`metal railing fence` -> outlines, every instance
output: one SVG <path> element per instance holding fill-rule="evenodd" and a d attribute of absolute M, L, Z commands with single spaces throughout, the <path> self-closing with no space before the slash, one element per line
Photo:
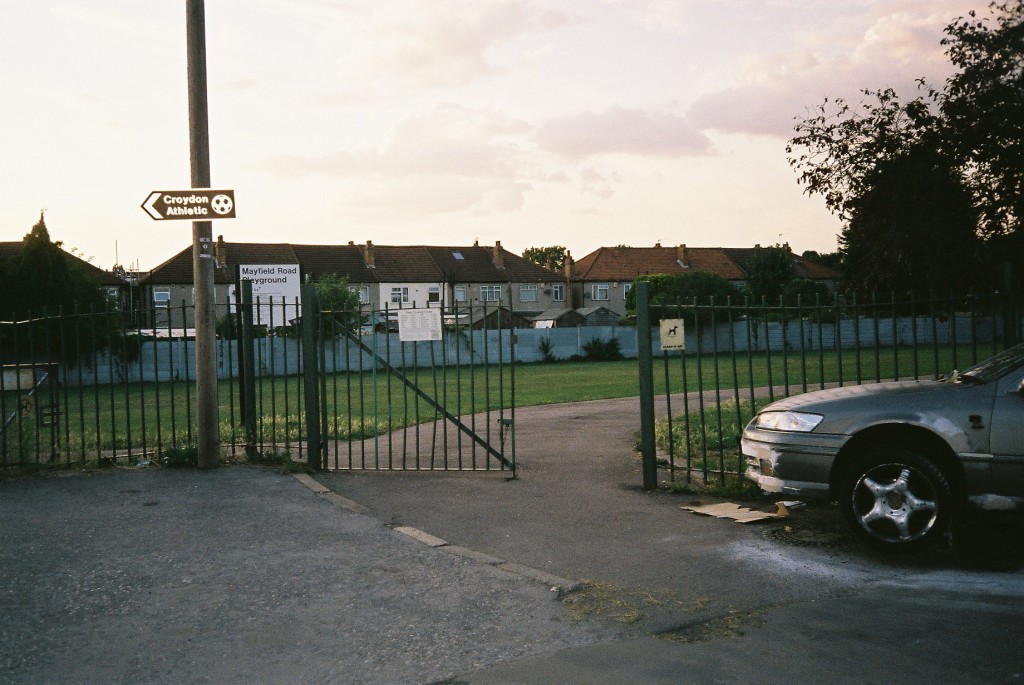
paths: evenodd
<path fill-rule="evenodd" d="M 916 297 L 912 294 L 902 298 L 895 296 L 827 303 L 818 298 L 808 304 L 798 299 L 790 303 L 693 301 L 650 303 L 645 315 L 638 312 L 638 326 L 655 324 L 660 320 L 679 320 L 685 329 L 685 349 L 666 351 L 654 340 L 650 360 L 641 359 L 641 374 L 648 363 L 652 373 L 664 378 L 664 418 L 644 422 L 640 444 L 647 440 L 657 454 L 644 455 L 666 470 L 670 481 L 699 479 L 705 483 L 723 483 L 744 473 L 745 465 L 737 445 L 744 426 L 758 410 L 775 399 L 832 386 L 912 379 L 937 379 L 956 369 L 961 370 L 1023 339 L 1019 298 L 1005 295 Z M 644 486 L 654 486 L 648 476 Z"/>
<path fill-rule="evenodd" d="M 183 302 L 175 306 L 154 308 L 129 317 L 114 309 L 48 313 L 24 320 L 0 322 L 0 469 L 14 467 L 34 468 L 102 462 L 131 464 L 159 459 L 170 451 L 195 449 L 195 331 L 181 326 L 194 318 L 194 306 Z M 441 403 L 451 403 L 453 416 L 466 416 L 466 422 L 496 444 L 514 433 L 508 412 L 514 403 L 512 332 L 500 313 L 508 307 L 486 304 L 447 306 L 445 341 L 436 344 L 402 343 L 389 323 L 395 311 L 360 309 L 358 329 L 345 336 L 336 318 L 320 341 L 320 386 L 332 390 L 324 399 L 325 416 L 329 416 L 331 467 L 364 462 L 365 451 L 385 430 L 421 431 L 413 425 L 433 419 L 438 411 L 404 397 L 397 401 L 389 384 L 379 391 L 373 383 L 394 381 L 380 370 L 388 365 L 439 391 Z M 287 454 L 302 461 L 306 456 L 308 431 L 302 340 L 303 311 L 299 301 L 254 301 L 251 308 L 227 299 L 217 303 L 218 336 L 216 347 L 221 445 L 225 457 Z M 455 462 L 484 469 L 493 467 L 477 444 L 455 443 Z M 447 447 L 445 435 L 425 462 L 444 463 L 438 445 Z M 130 319 L 162 323 L 139 329 Z M 356 399 L 349 403 L 337 398 L 354 391 Z M 366 405 L 367 397 L 375 397 L 378 405 Z M 450 378 L 456 385 L 437 384 Z"/>

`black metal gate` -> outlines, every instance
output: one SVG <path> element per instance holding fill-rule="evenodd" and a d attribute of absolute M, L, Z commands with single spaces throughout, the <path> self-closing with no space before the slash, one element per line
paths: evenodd
<path fill-rule="evenodd" d="M 440 306 L 436 308 L 345 312 L 321 311 L 303 320 L 303 355 L 308 462 L 314 469 L 400 471 L 498 471 L 515 477 L 515 386 L 514 329 L 508 309 L 498 304 Z M 429 340 L 405 329 L 404 321 L 425 321 Z M 316 296 L 309 287 L 303 291 L 304 309 L 309 312 Z"/>

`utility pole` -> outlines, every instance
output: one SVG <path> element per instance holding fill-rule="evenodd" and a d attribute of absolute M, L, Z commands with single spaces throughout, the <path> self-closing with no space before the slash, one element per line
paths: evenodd
<path fill-rule="evenodd" d="M 196 341 L 196 396 L 198 468 L 211 469 L 218 465 L 220 454 L 219 427 L 215 345 L 214 273 L 215 259 L 212 237 L 212 222 L 197 221 L 193 223 L 193 261 Z M 186 0 L 187 60 L 191 174 L 191 188 L 210 188 L 209 134 L 208 115 L 204 0 Z"/>

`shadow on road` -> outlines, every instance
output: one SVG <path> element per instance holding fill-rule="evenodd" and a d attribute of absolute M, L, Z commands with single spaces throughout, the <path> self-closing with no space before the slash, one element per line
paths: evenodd
<path fill-rule="evenodd" d="M 969 512 L 956 527 L 951 546 L 945 541 L 931 548 L 911 553 L 885 553 L 857 540 L 846 526 L 835 504 L 813 503 L 805 507 L 792 511 L 790 517 L 765 528 L 764 537 L 780 544 L 809 547 L 844 548 L 849 552 L 888 566 L 912 568 L 958 569 L 971 571 L 1004 572 L 1024 570 L 1024 514 L 1016 512 Z"/>

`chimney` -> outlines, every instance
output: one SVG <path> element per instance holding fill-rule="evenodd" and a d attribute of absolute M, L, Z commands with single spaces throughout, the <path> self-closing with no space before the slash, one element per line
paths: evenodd
<path fill-rule="evenodd" d="M 493 262 L 496 268 L 501 269 L 505 268 L 501 245 L 500 241 L 496 241 L 493 250 Z"/>
<path fill-rule="evenodd" d="M 226 245 L 222 235 L 218 235 L 215 250 L 215 259 L 217 264 L 222 266 L 227 263 L 226 256 Z"/>
<path fill-rule="evenodd" d="M 656 242 L 654 246 L 656 248 L 661 248 L 662 246 L 660 240 Z"/>
<path fill-rule="evenodd" d="M 574 260 L 571 255 L 567 250 L 565 259 L 564 274 L 567 280 L 571 281 L 575 279 L 575 264 Z"/>
<path fill-rule="evenodd" d="M 687 257 L 687 249 L 686 244 L 680 244 L 677 248 L 677 260 L 682 268 L 687 269 L 690 267 Z"/>
<path fill-rule="evenodd" d="M 546 261 L 545 266 L 548 270 L 555 271 L 554 258 L 552 255 L 548 255 Z"/>
<path fill-rule="evenodd" d="M 372 241 L 368 240 L 365 247 L 362 249 L 364 262 L 367 268 L 375 269 L 375 259 L 374 248 Z"/>
<path fill-rule="evenodd" d="M 347 242 L 349 246 L 354 246 L 354 241 L 351 240 Z"/>

